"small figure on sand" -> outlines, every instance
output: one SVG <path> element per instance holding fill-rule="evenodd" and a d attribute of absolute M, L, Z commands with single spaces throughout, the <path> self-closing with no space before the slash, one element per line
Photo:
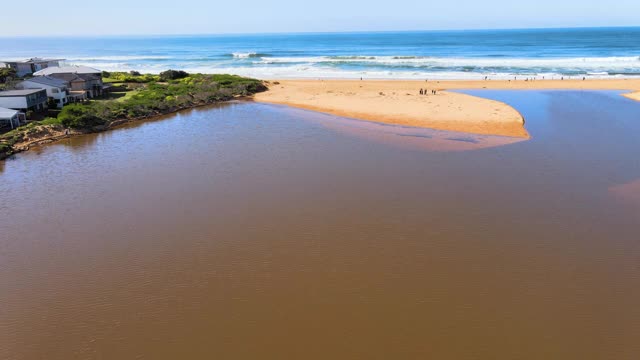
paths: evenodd
<path fill-rule="evenodd" d="M 419 94 L 422 95 L 424 94 L 424 90 L 422 88 L 419 90 Z"/>

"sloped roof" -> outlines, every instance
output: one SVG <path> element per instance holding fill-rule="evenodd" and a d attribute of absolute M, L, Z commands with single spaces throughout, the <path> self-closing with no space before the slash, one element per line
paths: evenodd
<path fill-rule="evenodd" d="M 60 73 L 64 73 L 87 74 L 100 74 L 101 71 L 90 67 L 84 66 L 63 66 L 61 67 L 49 67 L 36 72 L 32 75 L 37 76 L 43 76 Z"/>
<path fill-rule="evenodd" d="M 14 117 L 19 111 L 11 109 L 0 107 L 0 119 L 10 119 Z"/>
<path fill-rule="evenodd" d="M 25 96 L 43 91 L 45 90 L 43 89 L 27 89 L 23 90 L 14 90 L 0 91 L 0 97 L 8 97 L 21 96 Z"/>
<path fill-rule="evenodd" d="M 64 80 L 48 76 L 38 76 L 25 80 L 25 82 L 31 82 L 50 86 L 57 87 L 63 87 L 67 86 L 67 82 Z"/>

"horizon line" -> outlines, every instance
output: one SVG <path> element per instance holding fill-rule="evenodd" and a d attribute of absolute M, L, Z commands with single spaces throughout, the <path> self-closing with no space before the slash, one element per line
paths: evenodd
<path fill-rule="evenodd" d="M 558 27 L 524 27 L 494 28 L 476 28 L 434 29 L 376 30 L 329 31 L 293 31 L 271 32 L 239 32 L 217 33 L 175 33 L 171 34 L 153 33 L 125 34 L 101 34 L 79 35 L 75 34 L 43 35 L 16 35 L 6 36 L 0 35 L 0 39 L 31 38 L 69 38 L 132 37 L 196 37 L 219 36 L 274 35 L 290 35 L 355 34 L 378 33 L 399 33 L 422 32 L 444 32 L 503 31 L 526 30 L 569 30 L 592 29 L 617 29 L 640 28 L 640 25 L 622 25 L 618 26 L 580 26 Z"/>

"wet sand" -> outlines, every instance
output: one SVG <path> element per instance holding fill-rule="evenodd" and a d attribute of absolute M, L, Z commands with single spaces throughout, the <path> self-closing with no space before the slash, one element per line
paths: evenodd
<path fill-rule="evenodd" d="M 640 91 L 636 92 L 634 92 L 626 94 L 623 95 L 633 100 L 640 101 Z"/>
<path fill-rule="evenodd" d="M 636 90 L 640 89 L 640 79 L 626 80 L 547 80 L 527 81 L 521 80 L 515 81 L 434 81 L 344 80 L 290 80 L 274 81 L 269 84 L 270 91 L 256 95 L 255 100 L 262 102 L 281 104 L 347 117 L 389 124 L 402 125 L 487 135 L 495 135 L 528 138 L 529 136 L 524 126 L 524 119 L 518 111 L 504 103 L 473 96 L 445 91 L 460 89 L 561 89 Z M 627 96 L 640 101 L 640 92 Z M 427 89 L 427 95 L 420 95 L 420 89 Z M 431 90 L 436 90 L 436 95 L 432 95 Z"/>

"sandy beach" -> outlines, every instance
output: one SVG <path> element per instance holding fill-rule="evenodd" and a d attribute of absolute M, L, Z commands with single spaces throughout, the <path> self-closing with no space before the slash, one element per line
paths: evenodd
<path fill-rule="evenodd" d="M 525 120 L 519 112 L 507 104 L 474 96 L 446 91 L 461 89 L 510 89 L 514 90 L 535 89 L 612 90 L 628 90 L 633 92 L 623 95 L 629 98 L 640 101 L 640 79 L 617 79 L 613 80 L 581 80 L 491 81 L 416 81 L 372 80 L 292 80 L 270 81 L 268 85 L 271 91 L 255 95 L 255 101 L 280 104 L 347 117 L 389 124 L 412 126 L 487 135 L 496 135 L 526 138 L 530 136 L 524 127 Z M 420 89 L 427 89 L 427 95 L 420 95 Z M 436 90 L 435 96 L 431 91 Z"/>

